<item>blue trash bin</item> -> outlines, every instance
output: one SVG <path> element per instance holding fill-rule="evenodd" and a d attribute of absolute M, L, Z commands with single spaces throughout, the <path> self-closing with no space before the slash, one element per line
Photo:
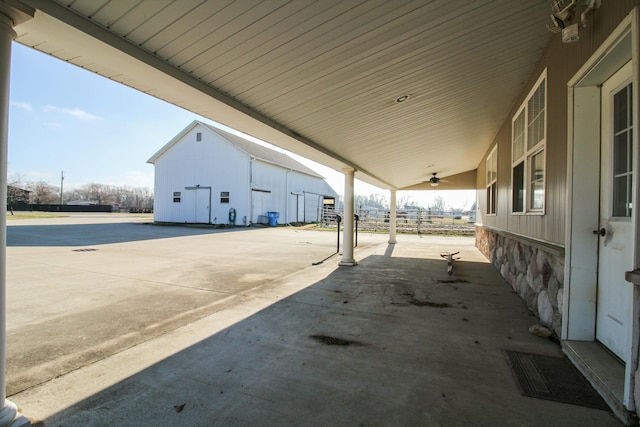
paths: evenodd
<path fill-rule="evenodd" d="M 269 223 L 269 225 L 273 227 L 277 226 L 279 217 L 279 212 L 267 212 Z"/>

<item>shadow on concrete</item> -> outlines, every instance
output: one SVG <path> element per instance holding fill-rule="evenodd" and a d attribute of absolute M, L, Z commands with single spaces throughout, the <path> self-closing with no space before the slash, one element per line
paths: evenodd
<path fill-rule="evenodd" d="M 395 248 L 395 244 L 391 243 L 387 245 L 387 247 L 384 254 L 385 257 L 391 257 Z"/>
<path fill-rule="evenodd" d="M 149 240 L 229 232 L 248 231 L 257 229 L 244 227 L 230 228 L 214 228 L 206 226 L 171 225 L 158 225 L 147 223 L 123 223 L 119 222 L 110 224 L 80 224 L 58 225 L 33 225 L 7 226 L 7 246 L 13 247 L 64 246 L 88 246 Z"/>
<path fill-rule="evenodd" d="M 183 426 L 316 425 L 348 426 L 357 425 L 556 425 L 561 426 L 620 425 L 608 412 L 520 396 L 503 353 L 504 349 L 560 356 L 558 344 L 529 334 L 527 328 L 537 321 L 489 263 L 458 261 L 454 276 L 449 276 L 442 260 L 393 257 L 385 255 L 366 256 L 357 267 L 337 269 L 320 281 L 239 321 L 169 357 L 44 420 L 47 426 L 121 425 L 132 426 L 179 425 Z"/>

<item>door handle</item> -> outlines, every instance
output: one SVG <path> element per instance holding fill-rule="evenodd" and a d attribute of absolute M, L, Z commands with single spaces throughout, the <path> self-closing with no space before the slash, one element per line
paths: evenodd
<path fill-rule="evenodd" d="M 598 230 L 593 230 L 593 234 L 597 234 L 603 237 L 606 236 L 606 230 L 604 227 Z"/>

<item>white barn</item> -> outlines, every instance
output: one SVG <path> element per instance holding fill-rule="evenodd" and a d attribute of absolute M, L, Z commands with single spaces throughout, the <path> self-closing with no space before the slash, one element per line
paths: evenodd
<path fill-rule="evenodd" d="M 268 222 L 267 212 L 279 212 L 278 224 L 319 221 L 323 205 L 336 198 L 336 193 L 323 177 L 286 155 L 198 121 L 194 121 L 164 146 L 147 161 L 155 167 L 154 200 L 154 221 L 159 222 L 248 225 Z"/>

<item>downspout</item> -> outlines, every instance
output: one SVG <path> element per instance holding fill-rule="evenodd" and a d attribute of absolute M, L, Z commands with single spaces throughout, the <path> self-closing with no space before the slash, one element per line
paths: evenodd
<path fill-rule="evenodd" d="M 253 217 L 253 208 L 254 210 L 253 203 L 253 173 L 252 173 L 254 157 L 250 157 L 249 172 L 249 190 L 248 195 L 249 215 L 249 219 L 248 224 L 252 225 Z"/>
<path fill-rule="evenodd" d="M 286 171 L 285 178 L 285 224 L 290 226 L 288 212 L 289 214 L 289 195 L 288 176 L 291 171 L 292 173 L 292 169 L 288 169 L 290 170 Z"/>

